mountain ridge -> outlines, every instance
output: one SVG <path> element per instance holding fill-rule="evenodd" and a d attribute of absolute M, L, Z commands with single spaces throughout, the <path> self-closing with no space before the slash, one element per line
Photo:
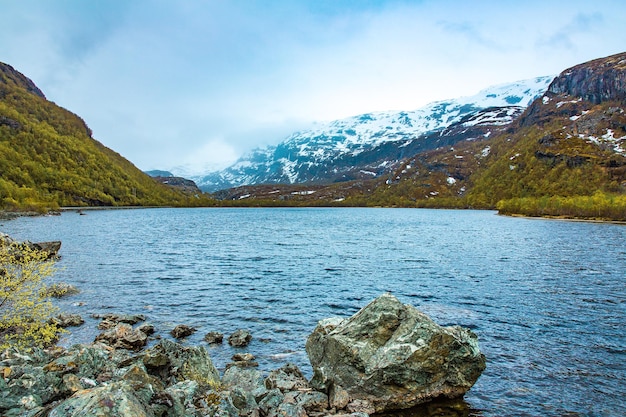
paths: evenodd
<path fill-rule="evenodd" d="M 385 177 L 321 185 L 307 184 L 271 184 L 239 187 L 221 191 L 213 195 L 228 205 L 369 206 L 497 209 L 500 213 L 509 214 L 626 221 L 626 99 L 622 98 L 626 89 L 622 80 L 626 74 L 626 52 L 584 63 L 561 72 L 542 96 L 533 101 L 522 114 L 493 134 L 468 130 L 480 125 L 481 115 L 468 117 L 433 135 L 438 139 L 457 134 L 456 142 L 416 153 L 406 158 Z"/>
<path fill-rule="evenodd" d="M 209 192 L 231 187 L 259 183 L 320 183 L 364 179 L 370 176 L 377 177 L 390 172 L 399 162 L 394 155 L 403 154 L 398 148 L 405 147 L 422 137 L 442 130 L 466 117 L 489 108 L 508 107 L 513 109 L 511 114 L 498 113 L 505 118 L 493 121 L 494 126 L 510 124 L 512 114 L 519 115 L 522 109 L 546 89 L 553 77 L 547 76 L 489 87 L 472 96 L 433 102 L 417 110 L 372 112 L 329 122 L 310 129 L 293 133 L 277 145 L 254 149 L 228 168 L 200 177 L 194 177 L 200 188 Z M 359 155 L 365 155 L 366 162 L 359 162 Z M 434 147 L 436 142 L 432 136 L 429 143 Z M 373 153 L 379 153 L 379 159 L 372 158 Z M 422 150 L 428 146 L 416 146 Z"/>

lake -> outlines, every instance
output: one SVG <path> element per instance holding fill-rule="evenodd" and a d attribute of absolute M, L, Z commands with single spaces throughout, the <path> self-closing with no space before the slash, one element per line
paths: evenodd
<path fill-rule="evenodd" d="M 177 324 L 189 324 L 199 329 L 187 342 L 200 345 L 207 331 L 221 331 L 227 336 L 240 327 L 251 331 L 254 338 L 247 350 L 255 355 L 264 372 L 293 361 L 310 377 L 311 371 L 303 345 L 319 319 L 335 316 L 348 317 L 382 293 L 391 292 L 403 302 L 414 305 L 442 325 L 458 324 L 473 329 L 487 358 L 487 369 L 465 398 L 470 414 L 484 416 L 519 415 L 548 416 L 573 415 L 626 416 L 626 225 L 502 217 L 491 211 L 400 209 L 274 208 L 188 209 L 93 210 L 81 215 L 71 211 L 58 216 L 19 219 L 0 223 L 0 230 L 14 237 L 34 241 L 61 240 L 63 244 L 56 279 L 78 286 L 82 293 L 59 301 L 62 309 L 81 314 L 88 322 L 65 337 L 62 343 L 91 342 L 97 333 L 91 313 L 143 313 L 164 337 Z M 213 360 L 221 370 L 236 350 L 226 345 L 208 348 Z"/>

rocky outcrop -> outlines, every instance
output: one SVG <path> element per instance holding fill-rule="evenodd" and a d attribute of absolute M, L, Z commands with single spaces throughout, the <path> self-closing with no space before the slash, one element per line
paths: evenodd
<path fill-rule="evenodd" d="M 0 62 L 0 87 L 3 84 L 12 84 L 20 86 L 30 93 L 45 99 L 45 96 L 41 90 L 35 85 L 33 81 L 15 69 L 10 65 Z M 3 93 L 4 93 L 3 88 L 0 88 L 0 96 L 1 98 Z"/>
<path fill-rule="evenodd" d="M 542 98 L 535 100 L 518 120 L 521 127 L 549 125 L 554 118 L 566 118 L 574 117 L 570 124 L 577 125 L 574 133 L 596 134 L 603 135 L 607 131 L 599 132 L 595 125 L 591 130 L 581 125 L 594 116 L 595 111 L 586 116 L 592 106 L 608 102 L 626 103 L 626 52 L 594 60 L 574 66 L 564 71 L 555 78 Z M 600 123 L 604 128 L 608 127 L 614 130 L 621 129 L 623 123 Z M 602 119 L 613 119 L 615 115 L 601 114 Z"/>
<path fill-rule="evenodd" d="M 581 98 L 594 104 L 598 104 L 608 101 L 626 101 L 626 53 L 621 53 L 615 55 L 590 61 L 573 67 L 562 72 L 551 84 L 548 89 L 548 92 L 556 95 L 567 95 Z"/>
<path fill-rule="evenodd" d="M 329 319 L 321 321 L 305 344 L 314 372 L 312 386 L 329 394 L 334 405 L 368 413 L 407 408 L 441 397 L 455 398 L 463 396 L 472 386 L 485 368 L 485 357 L 479 350 L 476 335 L 469 330 L 458 327 L 442 327 L 412 306 L 404 305 L 392 295 L 386 294 L 376 299 L 349 319 Z"/>

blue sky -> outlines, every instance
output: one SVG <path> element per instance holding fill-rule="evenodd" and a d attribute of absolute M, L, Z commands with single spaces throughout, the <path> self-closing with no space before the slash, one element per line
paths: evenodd
<path fill-rule="evenodd" d="M 8 63 L 32 79 L 52 101 L 82 116 L 93 130 L 95 138 L 126 157 L 142 169 L 170 169 L 178 167 L 200 171 L 223 167 L 254 147 L 277 143 L 295 130 L 305 128 L 313 122 L 327 121 L 372 111 L 416 109 L 432 101 L 473 94 L 491 85 L 558 73 L 573 65 L 626 50 L 626 1 L 441 1 L 242 0 L 0 0 L 0 61 Z"/>

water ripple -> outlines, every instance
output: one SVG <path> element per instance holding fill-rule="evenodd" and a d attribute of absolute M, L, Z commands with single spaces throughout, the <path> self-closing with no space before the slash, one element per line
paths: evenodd
<path fill-rule="evenodd" d="M 63 240 L 61 268 L 57 278 L 81 287 L 80 295 L 60 301 L 62 308 L 84 315 L 88 323 L 72 332 L 63 343 L 90 342 L 96 336 L 95 321 L 88 315 L 112 311 L 145 314 L 164 338 L 176 324 L 185 323 L 200 329 L 186 342 L 200 344 L 206 331 L 222 331 L 227 335 L 239 328 L 248 328 L 254 337 L 247 351 L 255 354 L 264 372 L 288 361 L 298 364 L 308 376 L 311 372 L 303 345 L 319 319 L 334 316 L 348 317 L 384 291 L 393 293 L 404 302 L 415 305 L 442 325 L 459 324 L 474 330 L 489 362 L 486 370 L 464 399 L 477 416 L 521 415 L 626 415 L 626 334 L 626 290 L 623 283 L 626 266 L 626 227 L 617 225 L 520 219 L 495 216 L 492 212 L 435 210 L 373 209 L 152 209 L 148 210 L 95 211 L 84 217 L 69 213 L 54 217 L 24 218 L 2 224 L 2 231 L 24 240 Z M 226 344 L 208 347 L 212 357 L 221 370 L 236 350 Z"/>

